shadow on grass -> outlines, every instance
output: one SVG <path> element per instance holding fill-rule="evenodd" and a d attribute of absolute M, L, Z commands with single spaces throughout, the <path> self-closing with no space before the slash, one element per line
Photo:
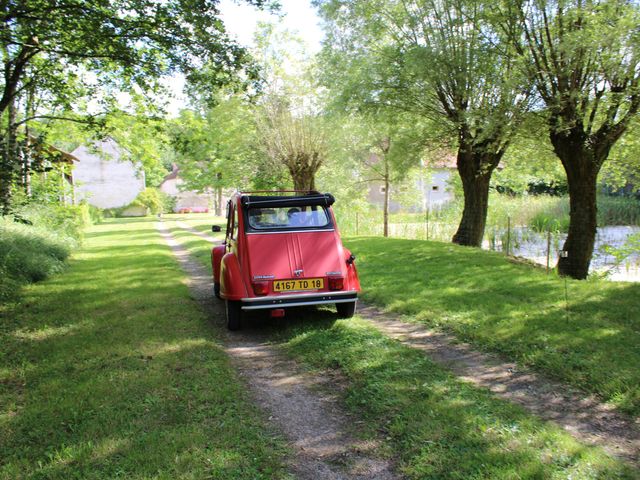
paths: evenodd
<path fill-rule="evenodd" d="M 640 370 L 636 368 L 640 361 L 640 318 L 632 312 L 640 311 L 640 285 L 597 281 L 566 281 L 567 296 L 565 300 L 565 280 L 530 267 L 511 263 L 498 254 L 433 242 L 372 238 L 357 238 L 349 241 L 348 245 L 359 257 L 358 267 L 366 299 L 404 315 L 409 319 L 445 329 L 466 341 L 536 367 L 547 373 L 616 403 L 621 408 L 633 414 L 640 412 Z"/>
<path fill-rule="evenodd" d="M 345 395 L 346 403 L 353 413 L 364 420 L 361 424 L 373 438 L 386 437 L 400 459 L 401 470 L 411 478 L 474 479 L 537 478 L 634 478 L 632 472 L 594 449 L 579 444 L 558 428 L 537 420 L 515 405 L 496 399 L 489 393 L 458 380 L 430 361 L 421 353 L 391 340 L 365 324 L 355 320 L 315 326 L 294 325 L 281 336 L 289 342 L 285 346 L 293 356 L 319 368 L 339 369 L 348 379 Z"/>

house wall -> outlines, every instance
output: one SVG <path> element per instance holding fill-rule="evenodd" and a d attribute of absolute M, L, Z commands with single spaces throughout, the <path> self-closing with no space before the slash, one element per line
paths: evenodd
<path fill-rule="evenodd" d="M 200 211 L 209 210 L 212 202 L 212 196 L 208 194 L 202 194 L 192 191 L 180 191 L 179 186 L 184 182 L 179 178 L 170 178 L 163 181 L 159 188 L 163 192 L 176 198 L 176 205 L 173 211 L 177 212 L 187 210 L 193 210 Z"/>
<path fill-rule="evenodd" d="M 416 198 L 415 205 L 411 206 L 404 206 L 411 211 L 422 211 L 427 207 L 432 208 L 448 202 L 454 199 L 454 194 L 448 185 L 451 175 L 456 173 L 453 169 L 439 169 L 431 170 L 431 175 L 424 179 L 419 179 L 416 187 L 423 192 L 423 198 Z M 368 199 L 369 203 L 382 208 L 384 201 L 384 187 L 383 182 L 376 181 L 369 184 Z M 395 213 L 401 210 L 402 206 L 397 202 L 393 200 L 393 185 L 389 208 L 390 213 Z"/>
<path fill-rule="evenodd" d="M 125 206 L 131 203 L 145 187 L 145 181 L 144 172 L 136 168 L 131 161 L 120 161 L 121 154 L 115 141 L 111 139 L 95 143 L 93 147 L 81 146 L 71 153 L 78 158 L 73 171 L 73 179 L 75 187 L 77 201 L 85 200 L 90 204 L 100 208 L 117 208 Z M 93 152 L 94 148 L 97 152 Z"/>
<path fill-rule="evenodd" d="M 454 193 L 449 188 L 448 183 L 453 172 L 449 169 L 440 169 L 432 172 L 431 178 L 430 182 L 425 182 L 425 188 L 424 186 L 426 203 L 430 207 L 441 205 L 454 199 Z"/>

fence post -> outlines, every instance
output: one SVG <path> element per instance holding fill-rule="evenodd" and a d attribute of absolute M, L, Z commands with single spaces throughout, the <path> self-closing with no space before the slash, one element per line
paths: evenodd
<path fill-rule="evenodd" d="M 427 208 L 425 214 L 425 240 L 429 240 L 429 208 Z"/>
<path fill-rule="evenodd" d="M 546 269 L 547 273 L 549 272 L 550 268 L 550 256 L 551 236 L 551 231 L 550 229 L 548 230 L 547 241 L 546 264 Z"/>
<path fill-rule="evenodd" d="M 508 216 L 507 221 L 507 242 L 506 255 L 509 256 L 510 252 L 511 229 L 511 220 L 510 216 Z"/>

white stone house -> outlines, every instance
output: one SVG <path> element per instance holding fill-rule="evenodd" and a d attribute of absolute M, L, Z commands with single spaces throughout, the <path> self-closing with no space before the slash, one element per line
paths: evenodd
<path fill-rule="evenodd" d="M 159 188 L 162 192 L 175 198 L 176 204 L 174 208 L 174 212 L 179 213 L 204 213 L 209 212 L 213 199 L 213 195 L 209 193 L 199 193 L 195 191 L 181 189 L 181 185 L 184 185 L 184 180 L 179 177 L 179 167 L 174 163 L 172 167 L 172 172 L 165 177 Z"/>
<path fill-rule="evenodd" d="M 97 141 L 91 146 L 80 146 L 71 153 L 79 160 L 74 164 L 73 175 L 76 202 L 84 200 L 91 205 L 101 208 L 119 208 L 129 205 L 145 188 L 145 176 L 140 164 L 136 165 L 131 161 L 122 159 L 122 151 L 114 139 L 108 138 L 102 141 Z M 145 214 L 146 212 L 132 211 L 128 214 Z"/>
<path fill-rule="evenodd" d="M 421 165 L 415 187 L 422 195 L 416 200 L 414 205 L 404 207 L 412 211 L 421 211 L 430 210 L 438 207 L 454 199 L 454 194 L 449 184 L 452 177 L 457 174 L 456 160 L 453 154 L 445 154 L 436 160 L 430 160 Z M 374 181 L 369 183 L 368 199 L 369 203 L 382 208 L 384 201 L 385 189 L 383 181 Z M 391 185 L 392 191 L 389 206 L 391 214 L 400 211 L 403 207 L 394 199 L 393 190 L 395 186 Z"/>

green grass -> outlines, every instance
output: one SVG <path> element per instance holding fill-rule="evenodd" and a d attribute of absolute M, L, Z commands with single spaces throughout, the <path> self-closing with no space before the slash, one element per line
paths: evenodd
<path fill-rule="evenodd" d="M 304 322 L 292 322 L 290 327 L 278 335 L 287 352 L 294 358 L 316 369 L 337 370 L 346 381 L 344 399 L 348 409 L 359 419 L 366 438 L 385 438 L 385 447 L 380 448 L 396 459 L 402 473 L 411 479 L 457 479 L 464 480 L 497 479 L 596 479 L 637 478 L 638 472 L 607 456 L 599 449 L 582 445 L 561 429 L 551 423 L 541 421 L 513 404 L 496 399 L 491 393 L 459 380 L 431 361 L 422 352 L 404 346 L 380 333 L 370 324 L 361 320 L 333 321 L 333 312 L 321 311 L 314 316 L 307 314 Z"/>
<path fill-rule="evenodd" d="M 163 219 L 167 221 L 181 221 L 193 228 L 203 233 L 212 234 L 211 229 L 212 225 L 220 225 L 223 230 L 226 226 L 226 219 L 223 217 L 219 217 L 209 213 L 205 214 L 167 214 L 163 215 Z M 225 235 L 222 232 L 222 237 Z M 217 235 L 220 236 L 219 232 Z"/>
<path fill-rule="evenodd" d="M 552 423 L 544 422 L 514 405 L 498 399 L 490 393 L 459 380 L 429 360 L 422 352 L 405 346 L 381 334 L 370 323 L 357 319 L 336 322 L 334 311 L 328 309 L 289 311 L 286 322 L 258 320 L 273 343 L 283 348 L 293 358 L 312 369 L 337 371 L 345 388 L 343 398 L 363 436 L 372 440 L 384 438 L 377 454 L 393 457 L 404 475 L 417 479 L 565 479 L 569 478 L 596 479 L 637 478 L 638 472 L 607 456 L 599 449 L 584 446 Z M 176 234 L 190 251 L 205 265 L 211 244 L 193 235 L 176 230 Z M 373 252 L 360 252 L 360 271 L 368 271 Z M 351 239 L 349 243 L 358 252 L 366 241 L 372 247 L 373 239 Z M 513 268 L 503 258 L 492 255 L 492 259 L 500 259 L 502 267 Z M 382 249 L 377 254 L 393 261 Z M 369 275 L 365 281 L 365 289 L 373 276 Z"/>
<path fill-rule="evenodd" d="M 215 337 L 215 328 L 190 297 L 180 269 L 150 220 L 117 219 L 88 229 L 85 247 L 74 257 L 66 273 L 27 288 L 21 304 L 0 309 L 0 479 L 36 479 L 165 478 L 268 479 L 286 477 L 282 466 L 284 451 L 281 441 L 265 428 L 260 413 L 247 401 L 247 394 Z"/>
<path fill-rule="evenodd" d="M 346 244 L 358 257 L 358 267 L 365 299 L 414 321 L 445 330 L 485 350 L 497 352 L 589 392 L 595 393 L 630 414 L 639 415 L 640 409 L 640 285 L 593 280 L 587 281 L 566 280 L 568 303 L 565 302 L 565 280 L 534 267 L 512 263 L 500 254 L 435 242 L 412 240 L 373 238 L 351 238 Z"/>

